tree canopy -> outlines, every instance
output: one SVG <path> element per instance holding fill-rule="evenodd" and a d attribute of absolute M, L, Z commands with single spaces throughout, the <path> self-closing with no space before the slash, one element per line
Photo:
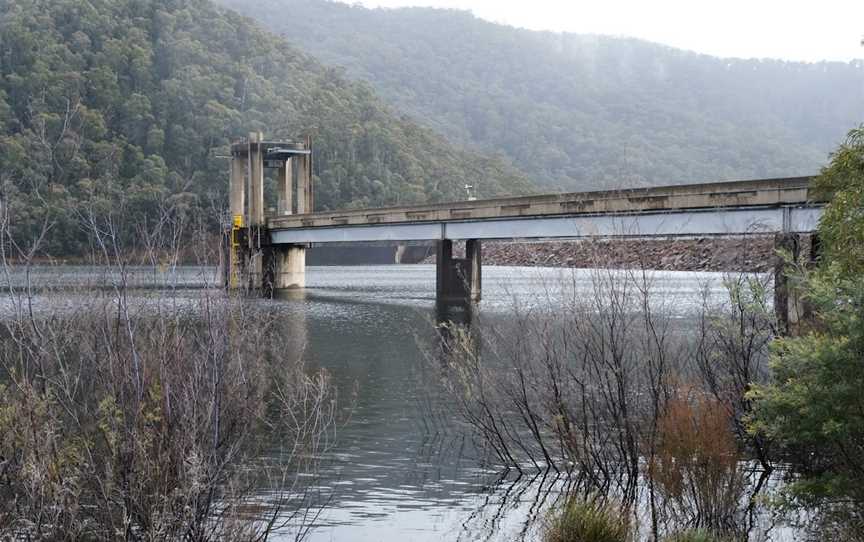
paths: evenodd
<path fill-rule="evenodd" d="M 269 137 L 313 136 L 315 147 L 316 202 L 320 209 L 462 199 L 464 184 L 483 180 L 484 195 L 523 193 L 531 188 L 525 177 L 498 159 L 464 151 L 386 107 L 367 84 L 351 82 L 241 16 L 202 0 L 0 0 L 0 200 L 19 239 L 32 239 L 45 223 L 53 225 L 46 249 L 57 256 L 83 251 L 85 238 L 77 224 L 84 204 L 110 209 L 121 196 L 134 223 L 154 218 L 162 205 L 208 213 L 222 205 L 227 186 L 227 147 L 231 139 L 260 129 Z"/>
<path fill-rule="evenodd" d="M 819 231 L 827 252 L 827 260 L 838 266 L 842 275 L 853 276 L 864 274 L 864 125 L 851 131 L 845 141 L 833 155 L 831 162 L 822 172 L 816 182 L 817 188 L 830 198 L 830 202 L 821 221 Z"/>

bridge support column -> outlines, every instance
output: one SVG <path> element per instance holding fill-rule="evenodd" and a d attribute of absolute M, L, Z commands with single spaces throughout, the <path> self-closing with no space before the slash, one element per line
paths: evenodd
<path fill-rule="evenodd" d="M 457 305 L 466 306 L 481 299 L 481 246 L 479 240 L 470 240 L 466 242 L 466 258 L 453 258 L 453 242 L 450 240 L 438 240 L 436 263 L 436 301 L 439 306 Z"/>
<path fill-rule="evenodd" d="M 799 295 L 790 284 L 789 273 L 793 271 L 793 264 L 798 260 L 800 253 L 800 238 L 798 234 L 790 233 L 775 234 L 775 242 L 776 260 L 774 274 L 774 308 L 778 326 L 778 332 L 782 335 L 790 335 L 797 329 L 802 312 Z"/>
<path fill-rule="evenodd" d="M 292 160 L 288 158 L 278 170 L 277 183 L 277 193 L 278 197 L 277 210 L 277 214 L 281 216 L 293 214 L 293 173 Z"/>
<path fill-rule="evenodd" d="M 815 269 L 821 261 L 823 249 L 822 245 L 821 238 L 818 232 L 813 232 L 805 237 L 809 237 L 809 247 L 808 256 L 806 263 L 808 269 Z M 810 300 L 805 298 L 800 302 L 801 308 L 801 319 L 805 322 L 811 322 L 816 318 L 815 308 L 813 304 Z"/>
<path fill-rule="evenodd" d="M 468 267 L 467 273 L 468 275 L 468 285 L 470 293 L 470 300 L 473 302 L 480 302 L 482 295 L 482 275 L 481 240 L 466 240 L 466 259 Z"/>
<path fill-rule="evenodd" d="M 262 150 L 261 141 L 264 137 L 260 132 L 256 133 L 254 132 L 249 134 L 248 151 L 249 186 L 248 193 L 249 197 L 248 208 L 248 218 L 249 226 L 260 226 L 264 224 L 264 156 Z"/>
<path fill-rule="evenodd" d="M 301 214 L 312 213 L 314 209 L 314 195 L 312 183 L 312 154 L 298 156 L 294 159 L 296 163 L 297 193 L 296 203 L 297 207 L 297 214 Z M 306 150 L 311 150 L 311 140 L 307 138 L 304 145 Z"/>
<path fill-rule="evenodd" d="M 264 155 L 261 144 L 264 135 L 259 132 L 249 133 L 248 146 L 248 187 L 247 192 L 248 198 L 247 227 L 248 257 L 246 265 L 246 269 L 249 291 L 260 291 L 264 286 L 264 270 L 265 264 L 262 249 L 261 238 L 265 224 L 264 217 Z"/>
<path fill-rule="evenodd" d="M 302 245 L 284 245 L 270 247 L 270 253 L 268 269 L 268 277 L 265 294 L 269 294 L 270 297 L 277 295 L 282 291 L 301 289 L 305 288 L 305 265 L 306 247 Z"/>
<path fill-rule="evenodd" d="M 229 226 L 225 236 L 226 252 L 223 281 L 226 287 L 233 289 L 240 287 L 246 252 L 246 247 L 241 247 L 238 238 L 240 228 L 245 226 L 244 221 L 246 198 L 246 175 L 248 167 L 248 157 L 236 153 L 232 153 L 230 168 L 229 187 Z"/>

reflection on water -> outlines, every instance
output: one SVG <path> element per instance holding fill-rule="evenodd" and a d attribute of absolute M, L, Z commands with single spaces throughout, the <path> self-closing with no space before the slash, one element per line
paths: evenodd
<path fill-rule="evenodd" d="M 501 476 L 501 468 L 487 462 L 487 456 L 458 427 L 454 411 L 441 404 L 435 375 L 427 374 L 420 346 L 435 337 L 434 266 L 413 266 L 308 268 L 306 293 L 302 299 L 276 302 L 285 315 L 285 333 L 298 334 L 296 320 L 305 324 L 306 360 L 331 371 L 339 385 L 343 399 L 356 391 L 354 411 L 349 422 L 339 433 L 339 445 L 332 453 L 321 485 L 335 490 L 311 540 L 510 540 L 517 537 L 535 538 L 538 522 L 525 521 L 542 515 L 545 506 L 558 498 L 562 480 L 549 476 Z M 505 319 L 515 302 L 523 306 L 565 302 L 559 292 L 562 284 L 579 295 L 593 295 L 589 273 L 558 269 L 488 267 L 484 269 L 484 298 L 480 308 L 485 319 Z M 699 306 L 706 281 L 712 284 L 711 295 L 721 296 L 721 274 L 660 273 L 653 275 L 654 292 L 683 318 Z"/>
<path fill-rule="evenodd" d="M 37 292 L 47 287 L 54 288 L 108 289 L 124 284 L 132 288 L 199 288 L 215 284 L 217 277 L 216 269 L 211 267 L 187 266 L 178 267 L 166 266 L 127 266 L 122 271 L 117 267 L 83 266 L 52 266 L 45 265 L 31 267 L 26 273 L 21 269 L 13 269 L 11 274 L 3 279 L 3 286 L 9 284 L 20 290 L 31 286 Z"/>
<path fill-rule="evenodd" d="M 353 404 L 350 417 L 338 434 L 338 445 L 327 454 L 320 487 L 329 502 L 310 538 L 314 541 L 344 540 L 361 541 L 492 540 L 535 539 L 546 507 L 558 499 L 565 480 L 556 476 L 504 474 L 463 430 L 440 392 L 436 374 L 430 374 L 421 348 L 435 339 L 435 271 L 432 265 L 365 267 L 308 267 L 307 289 L 276 300 L 255 301 L 260 310 L 276 310 L 285 316 L 280 331 L 288 340 L 285 356 L 304 356 L 311 366 L 326 368 L 337 383 L 343 404 Z M 561 269 L 485 267 L 482 318 L 506 321 L 514 303 L 524 306 L 564 303 L 565 296 L 557 295 L 562 284 L 578 295 L 593 296 L 590 272 Z M 676 316 L 685 319 L 701 305 L 703 288 L 715 299 L 723 297 L 722 274 L 663 272 L 652 274 L 653 291 Z M 214 282 L 214 269 L 186 268 L 178 270 L 140 269 L 133 274 L 142 285 L 154 277 L 185 288 Z M 106 277 L 88 268 L 50 268 L 39 270 L 38 281 L 77 285 L 104 282 Z M 158 292 L 140 291 L 135 301 L 139 303 L 158 302 Z M 52 299 L 51 304 L 74 303 L 74 293 Z M 182 298 L 198 295 L 191 289 L 171 298 L 182 306 Z"/>

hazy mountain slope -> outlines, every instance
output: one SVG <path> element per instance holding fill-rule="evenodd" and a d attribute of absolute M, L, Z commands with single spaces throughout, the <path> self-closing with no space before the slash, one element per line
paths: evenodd
<path fill-rule="evenodd" d="M 227 184 L 227 145 L 230 139 L 260 129 L 271 137 L 310 134 L 315 138 L 316 203 L 322 208 L 389 204 L 464 198 L 464 184 L 481 177 L 488 194 L 507 194 L 529 191 L 528 180 L 501 161 L 462 151 L 428 129 L 391 113 L 365 84 L 351 82 L 258 27 L 252 21 L 203 0 L 30 0 L 0 3 L 0 210 L 10 210 L 9 220 L 20 239 L 31 239 L 46 216 L 57 223 L 53 230 L 51 252 L 71 254 L 83 249 L 84 238 L 76 224 L 76 213 L 96 205 L 109 210 L 122 200 L 139 224 L 154 217 L 165 198 L 172 195 L 171 204 L 215 216 L 212 205 L 223 205 Z"/>
<path fill-rule="evenodd" d="M 813 174 L 846 131 L 864 119 L 864 73 L 861 62 L 812 64 L 772 61 L 718 59 L 631 39 L 532 32 L 489 23 L 460 11 L 424 9 L 373 10 L 322 0 L 218 0 L 224 4 L 253 16 L 318 58 L 345 67 L 349 75 L 369 81 L 392 103 L 451 138 L 509 154 L 520 168 L 543 181 L 572 188 L 601 185 L 655 184 L 713 179 Z"/>

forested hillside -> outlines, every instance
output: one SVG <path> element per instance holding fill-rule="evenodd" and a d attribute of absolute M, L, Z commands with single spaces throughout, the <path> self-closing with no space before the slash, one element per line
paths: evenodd
<path fill-rule="evenodd" d="M 463 198 L 463 185 L 482 177 L 485 195 L 526 192 L 530 188 L 526 178 L 496 159 L 463 152 L 429 130 L 391 113 L 366 84 L 354 83 L 255 26 L 250 20 L 201 0 L 8 0 L 0 2 L 0 208 L 18 240 L 32 240 L 43 223 L 52 225 L 48 251 L 54 254 L 76 254 L 85 248 L 79 219 L 91 209 L 112 210 L 121 199 L 126 216 L 141 224 L 154 218 L 166 205 L 215 216 L 227 189 L 227 146 L 230 139 L 259 129 L 271 137 L 311 135 L 315 143 L 318 208 L 393 204 Z"/>
<path fill-rule="evenodd" d="M 828 152 L 864 117 L 864 73 L 861 62 L 809 64 L 768 60 L 719 59 L 632 39 L 533 32 L 485 22 L 465 12 L 428 9 L 373 10 L 322 0 L 218 0 L 261 21 L 319 59 L 345 68 L 350 76 L 368 81 L 394 105 L 454 140 L 509 154 L 516 165 L 547 185 L 580 188 L 812 174 L 826 161 Z"/>

